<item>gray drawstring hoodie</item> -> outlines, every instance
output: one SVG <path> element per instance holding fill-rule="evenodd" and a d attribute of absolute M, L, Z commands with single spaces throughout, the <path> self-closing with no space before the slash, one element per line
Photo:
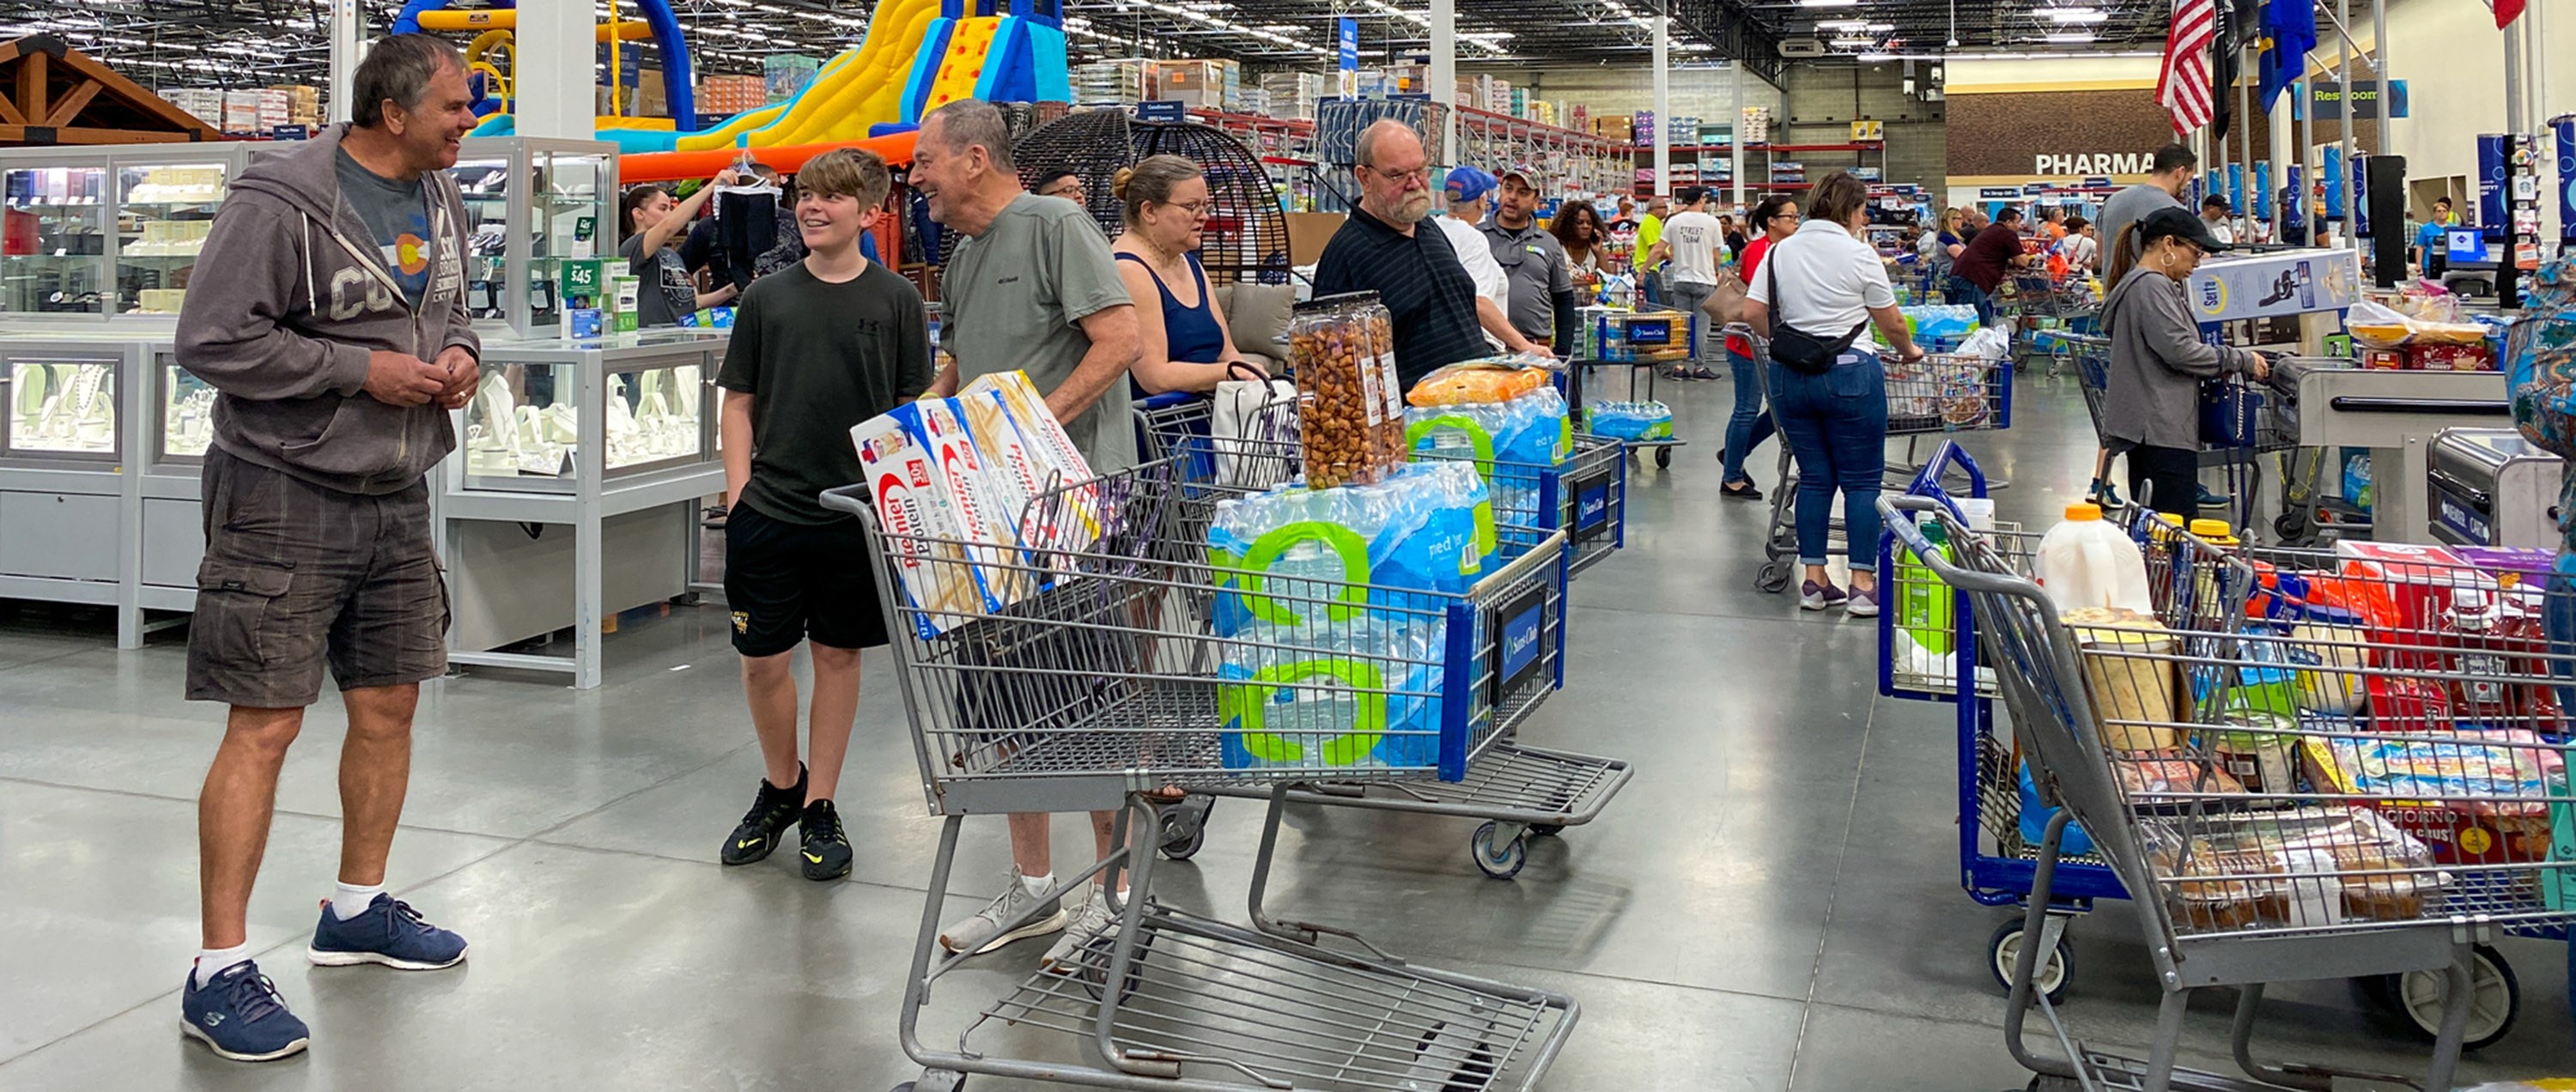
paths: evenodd
<path fill-rule="evenodd" d="M 340 195 L 334 155 L 349 127 L 344 122 L 297 146 L 257 157 L 233 183 L 202 250 L 176 329 L 176 362 L 218 391 L 213 443 L 234 456 L 336 491 L 366 495 L 394 494 L 417 482 L 455 447 L 449 414 L 434 403 L 401 408 L 364 394 L 371 350 L 398 351 L 429 361 L 451 346 L 481 351 L 464 305 L 464 209 L 456 184 L 444 170 L 423 173 L 432 275 L 416 311 L 405 299 L 362 218 Z"/>

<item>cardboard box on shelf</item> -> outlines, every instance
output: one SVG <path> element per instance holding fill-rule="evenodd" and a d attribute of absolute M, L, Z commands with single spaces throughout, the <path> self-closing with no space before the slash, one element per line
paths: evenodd
<path fill-rule="evenodd" d="M 260 91 L 243 89 L 223 91 L 223 108 L 221 128 L 226 132 L 243 133 L 262 131 L 259 112 Z"/>
<path fill-rule="evenodd" d="M 1224 68 L 1232 62 L 1209 60 L 1165 60 L 1153 62 L 1152 70 L 1157 88 L 1154 98 L 1160 101 L 1180 101 L 1194 108 L 1222 109 L 1227 76 Z"/>

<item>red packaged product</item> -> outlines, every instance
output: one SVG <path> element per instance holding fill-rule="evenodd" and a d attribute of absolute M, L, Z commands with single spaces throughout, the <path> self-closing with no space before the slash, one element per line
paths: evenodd
<path fill-rule="evenodd" d="M 2421 646 L 2429 651 L 2419 655 L 2382 651 L 2380 667 L 2423 672 L 2438 669 L 2442 658 L 2428 649 L 2440 643 L 2436 633 L 2455 588 L 2472 587 L 2492 592 L 2497 582 L 2442 546 L 2345 540 L 2336 543 L 2336 554 L 2343 558 L 2344 594 L 2353 599 L 2389 607 L 2394 614 L 2384 633 L 2379 620 L 2373 618 L 2373 642 L 2396 646 Z"/>
<path fill-rule="evenodd" d="M 2367 701 L 2374 728 L 2381 732 L 2410 734 L 2452 730 L 2455 721 L 2449 692 L 2440 684 L 2413 678 L 2373 675 L 2366 679 Z"/>

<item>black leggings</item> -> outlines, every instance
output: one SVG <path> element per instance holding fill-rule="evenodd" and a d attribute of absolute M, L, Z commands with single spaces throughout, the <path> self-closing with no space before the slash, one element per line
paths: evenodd
<path fill-rule="evenodd" d="M 2139 445 L 2125 452 L 2132 499 L 2145 498 L 2152 509 L 2187 521 L 2197 514 L 2199 497 L 2198 452 L 2192 449 Z"/>

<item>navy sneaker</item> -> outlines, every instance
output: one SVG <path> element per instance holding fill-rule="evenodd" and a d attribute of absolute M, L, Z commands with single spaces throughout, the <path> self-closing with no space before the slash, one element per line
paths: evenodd
<path fill-rule="evenodd" d="M 458 934 L 428 925 L 411 906 L 379 892 L 364 912 L 341 921 L 326 900 L 307 957 L 317 966 L 346 966 L 373 963 L 404 970 L 433 970 L 452 966 L 464 960 L 467 944 Z"/>
<path fill-rule="evenodd" d="M 305 1051 L 309 1040 L 308 1026 L 288 1010 L 272 981 L 260 973 L 252 961 L 244 961 L 221 971 L 200 989 L 193 972 L 188 975 L 182 989 L 183 1033 L 208 1045 L 218 1056 L 237 1061 L 270 1061 Z"/>

